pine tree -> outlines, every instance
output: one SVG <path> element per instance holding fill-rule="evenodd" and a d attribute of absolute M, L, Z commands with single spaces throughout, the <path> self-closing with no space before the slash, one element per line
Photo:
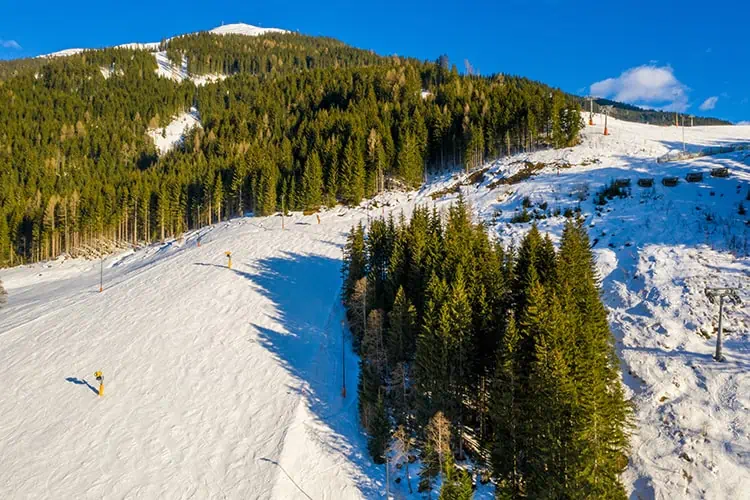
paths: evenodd
<path fill-rule="evenodd" d="M 583 495 L 594 498 L 624 498 L 624 491 L 619 476 L 627 462 L 625 456 L 628 444 L 628 430 L 631 410 L 624 398 L 612 336 L 609 330 L 606 311 L 600 299 L 596 278 L 596 268 L 582 220 L 567 222 L 562 236 L 558 264 L 560 277 L 559 292 L 569 305 L 568 309 L 576 313 L 572 326 L 574 345 L 572 360 L 572 372 L 578 391 L 578 402 L 574 415 L 573 440 L 576 452 L 575 475 L 576 488 Z"/>
<path fill-rule="evenodd" d="M 400 287 L 397 292 L 391 313 L 389 315 L 389 320 L 390 326 L 388 340 L 389 360 L 394 364 L 401 361 L 408 361 L 412 359 L 415 351 L 416 333 L 416 309 L 410 302 L 406 296 L 403 287 Z"/>
<path fill-rule="evenodd" d="M 366 275 L 367 258 L 365 247 L 365 234 L 364 227 L 360 223 L 352 229 L 347 237 L 347 241 L 344 247 L 344 257 L 342 267 L 343 289 L 343 298 L 346 305 L 349 301 L 354 291 L 355 284 Z"/>
<path fill-rule="evenodd" d="M 313 151 L 307 159 L 304 169 L 302 180 L 303 205 L 306 210 L 313 210 L 319 208 L 322 202 L 323 180 L 323 171 L 319 156 L 317 151 Z"/>
<path fill-rule="evenodd" d="M 449 406 L 453 419 L 457 422 L 458 436 L 457 435 L 459 457 L 463 459 L 463 425 L 465 401 L 472 378 L 470 368 L 470 346 L 473 342 L 471 324 L 472 315 L 463 277 L 463 268 L 459 266 L 451 286 L 451 294 L 448 306 L 449 350 L 448 354 L 451 385 L 451 402 Z"/>
<path fill-rule="evenodd" d="M 511 498 L 518 498 L 521 494 L 521 476 L 520 463 L 522 436 L 520 436 L 520 425 L 522 421 L 522 392 L 519 362 L 517 358 L 517 350 L 519 338 L 515 320 L 511 311 L 502 342 L 498 349 L 495 375 L 492 387 L 492 417 L 494 428 L 494 435 L 492 453 L 492 462 L 494 474 L 498 481 L 498 492 Z"/>
<path fill-rule="evenodd" d="M 388 446 L 390 438 L 390 425 L 388 419 L 386 407 L 382 393 L 378 395 L 373 415 L 374 419 L 370 426 L 370 435 L 368 441 L 368 451 L 375 463 L 380 464 L 385 463 L 385 456 Z"/>
<path fill-rule="evenodd" d="M 223 183 L 221 177 L 222 176 L 217 176 L 213 188 L 212 197 L 216 220 L 221 222 L 222 214 L 222 207 L 224 195 Z"/>
<path fill-rule="evenodd" d="M 473 490 L 471 478 L 467 472 L 457 467 L 453 462 L 452 456 L 448 456 L 444 468 L 444 479 L 439 498 L 441 500 L 471 500 L 473 496 Z"/>
<path fill-rule="evenodd" d="M 535 342 L 534 358 L 530 367 L 526 405 L 526 443 L 523 449 L 528 455 L 524 477 L 527 495 L 536 498 L 558 498 L 573 496 L 570 479 L 571 471 L 571 431 L 572 407 L 575 400 L 575 387 L 563 351 L 567 347 L 562 339 L 566 328 L 559 303 L 554 295 L 547 292 L 540 283 L 535 282 L 530 290 L 526 312 L 521 327 Z"/>

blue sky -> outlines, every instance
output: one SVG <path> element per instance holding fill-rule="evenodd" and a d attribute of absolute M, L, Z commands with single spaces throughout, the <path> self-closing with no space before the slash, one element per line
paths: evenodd
<path fill-rule="evenodd" d="M 73 47 L 97 47 L 130 42 L 146 42 L 177 34 L 211 28 L 226 23 L 237 22 L 296 30 L 307 34 L 332 36 L 357 47 L 372 49 L 381 54 L 397 54 L 432 60 L 444 52 L 463 71 L 465 59 L 483 74 L 502 72 L 530 77 L 575 93 L 600 95 L 650 107 L 681 110 L 694 114 L 715 116 L 737 122 L 750 119 L 749 6 L 742 0 L 715 0 L 711 2 L 662 0 L 576 1 L 552 0 L 445 1 L 417 2 L 404 0 L 367 2 L 276 0 L 235 2 L 225 1 L 164 0 L 117 2 L 22 2 L 15 0 L 0 0 L 0 59 L 27 57 Z"/>

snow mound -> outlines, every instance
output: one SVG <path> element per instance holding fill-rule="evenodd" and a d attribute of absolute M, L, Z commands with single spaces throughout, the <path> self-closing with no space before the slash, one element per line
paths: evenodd
<path fill-rule="evenodd" d="M 38 58 L 45 58 L 64 57 L 74 55 L 80 53 L 88 49 L 80 48 L 69 48 L 71 49 L 66 49 L 47 54 L 36 56 Z"/>
<path fill-rule="evenodd" d="M 209 31 L 210 33 L 226 35 L 227 34 L 235 34 L 249 36 L 257 36 L 269 33 L 288 33 L 287 30 L 275 28 L 264 28 L 242 23 L 236 23 L 232 24 L 229 24 L 214 28 Z"/>
<path fill-rule="evenodd" d="M 146 133 L 153 139 L 158 152 L 161 156 L 177 146 L 181 144 L 187 131 L 197 126 L 200 127 L 201 125 L 197 109 L 192 107 L 189 112 L 182 113 L 173 119 L 167 126 L 153 130 L 150 130 Z"/>

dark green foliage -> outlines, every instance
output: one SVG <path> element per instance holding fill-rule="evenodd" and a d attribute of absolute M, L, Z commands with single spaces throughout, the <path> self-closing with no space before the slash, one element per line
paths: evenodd
<path fill-rule="evenodd" d="M 532 220 L 532 216 L 530 212 L 525 208 L 522 211 L 515 214 L 511 217 L 510 222 L 513 223 L 527 223 Z"/>
<path fill-rule="evenodd" d="M 319 156 L 317 151 L 313 151 L 307 158 L 302 177 L 302 196 L 301 203 L 304 209 L 318 209 L 321 205 L 323 201 L 323 171 Z"/>
<path fill-rule="evenodd" d="M 416 345 L 416 324 L 417 316 L 415 308 L 406 296 L 403 287 L 400 287 L 393 303 L 393 308 L 389 316 L 390 330 L 388 341 L 389 361 L 393 365 L 401 361 L 407 361 L 413 359 Z"/>
<path fill-rule="evenodd" d="M 596 194 L 594 200 L 595 204 L 600 205 L 605 205 L 607 201 L 616 198 L 624 198 L 630 195 L 630 191 L 628 187 L 623 186 L 616 181 L 612 181 Z"/>
<path fill-rule="evenodd" d="M 375 463 L 381 464 L 385 462 L 385 455 L 390 439 L 390 425 L 388 419 L 387 412 L 383 396 L 379 394 L 373 413 L 373 420 L 370 424 L 368 443 L 368 450 Z"/>
<path fill-rule="evenodd" d="M 521 475 L 520 462 L 522 451 L 519 447 L 523 441 L 520 435 L 523 397 L 518 363 L 519 359 L 516 353 L 520 341 L 514 317 L 511 313 L 502 342 L 498 350 L 495 374 L 491 390 L 492 398 L 491 414 L 495 430 L 492 452 L 492 463 L 495 476 L 498 480 L 498 490 L 511 497 L 518 497 L 521 492 Z"/>
<path fill-rule="evenodd" d="M 440 500 L 471 500 L 473 496 L 473 490 L 471 478 L 466 471 L 457 467 L 449 460 L 444 467 L 445 471 L 444 480 L 439 497 Z"/>
<path fill-rule="evenodd" d="M 465 443 L 476 460 L 489 455 L 501 498 L 624 498 L 619 476 L 626 461 L 630 408 L 624 398 L 613 341 L 599 292 L 593 257 L 582 220 L 567 219 L 559 250 L 533 225 L 516 252 L 491 243 L 485 229 L 471 222 L 469 207 L 459 198 L 444 220 L 418 207 L 408 222 L 374 221 L 366 238 L 365 257 L 347 247 L 346 254 L 367 262 L 368 296 L 371 311 L 367 325 L 381 325 L 381 309 L 390 310 L 384 329 L 374 328 L 376 341 L 365 342 L 369 346 L 382 341 L 389 347 L 387 357 L 374 347 L 362 348 L 363 362 L 360 383 L 361 408 L 369 409 L 367 421 L 373 423 L 380 396 L 372 387 L 383 384 L 394 420 L 405 424 L 421 438 L 423 455 L 420 488 L 426 491 L 442 469 L 446 476 L 441 494 L 447 498 L 463 498 L 471 489 L 471 482 L 450 463 L 452 454 L 462 455 Z M 435 449 L 435 427 L 453 436 L 440 454 Z M 412 326 L 417 334 L 413 350 L 405 340 Z M 480 441 L 478 446 L 464 439 L 467 430 Z M 376 368 L 385 363 L 397 363 L 397 369 Z M 349 310 L 353 315 L 360 303 L 352 303 Z"/>

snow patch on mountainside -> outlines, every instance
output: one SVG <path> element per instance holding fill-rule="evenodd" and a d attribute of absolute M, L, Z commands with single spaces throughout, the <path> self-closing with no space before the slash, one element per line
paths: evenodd
<path fill-rule="evenodd" d="M 155 71 L 159 76 L 173 80 L 177 82 L 181 82 L 187 79 L 191 80 L 196 86 L 201 86 L 223 80 L 229 76 L 225 74 L 217 74 L 191 75 L 188 70 L 187 60 L 184 56 L 181 64 L 178 68 L 167 56 L 166 51 L 163 51 L 154 53 L 157 63 L 157 68 Z"/>
<path fill-rule="evenodd" d="M 198 112 L 196 108 L 192 107 L 189 112 L 182 113 L 176 117 L 165 127 L 154 129 L 147 132 L 149 136 L 153 139 L 159 155 L 163 155 L 175 147 L 181 144 L 187 132 L 194 127 L 201 126 Z"/>
<path fill-rule="evenodd" d="M 210 33 L 226 35 L 227 34 L 233 34 L 249 36 L 257 36 L 269 33 L 288 33 L 287 30 L 275 28 L 264 28 L 242 23 L 236 23 L 232 24 L 229 24 L 214 28 L 209 31 Z"/>
<path fill-rule="evenodd" d="M 80 48 L 69 48 L 71 49 L 66 49 L 43 55 L 37 56 L 37 58 L 46 57 L 46 58 L 63 57 L 69 56 L 81 53 L 88 49 Z"/>
<path fill-rule="evenodd" d="M 249 36 L 259 36 L 268 33 L 288 33 L 288 30 L 276 28 L 264 28 L 242 23 L 235 23 L 220 26 L 207 31 L 210 33 L 219 34 L 233 34 Z M 114 47 L 138 50 L 146 50 L 157 54 L 161 42 L 146 42 L 144 43 L 134 42 L 117 45 Z M 77 54 L 89 49 L 79 48 L 70 48 L 47 54 L 40 55 L 35 57 L 63 57 Z M 196 34 L 194 33 L 188 33 L 185 35 Z M 167 41 L 174 37 L 166 38 Z"/>
<path fill-rule="evenodd" d="M 155 71 L 160 77 L 167 78 L 175 81 L 180 82 L 189 77 L 187 66 L 187 61 L 184 56 L 179 67 L 173 63 L 167 56 L 166 50 L 154 53 L 157 64 L 157 68 Z"/>
<path fill-rule="evenodd" d="M 149 42 L 147 43 L 128 43 L 117 45 L 116 48 L 130 49 L 133 50 L 145 50 L 153 52 L 158 51 L 160 43 L 158 42 Z"/>

